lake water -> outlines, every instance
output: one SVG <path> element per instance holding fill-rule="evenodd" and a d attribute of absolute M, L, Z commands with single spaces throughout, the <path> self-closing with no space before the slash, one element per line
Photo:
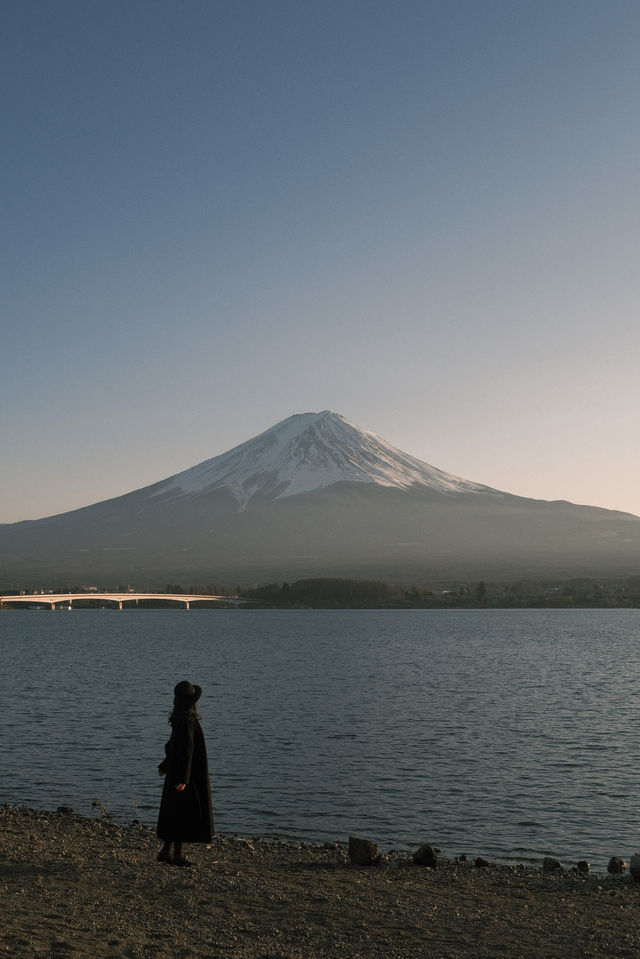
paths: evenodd
<path fill-rule="evenodd" d="M 174 683 L 185 678 L 204 687 L 200 711 L 208 747 L 217 827 L 219 832 L 339 840 L 358 833 L 389 848 L 413 849 L 423 841 L 437 845 L 446 857 L 463 853 L 526 862 L 553 855 L 568 863 L 586 857 L 601 872 L 612 854 L 628 859 L 640 845 L 640 736 L 638 686 L 640 671 L 640 610 L 335 611 L 191 610 L 136 610 L 8 611 L 0 614 L 2 748 L 0 752 L 0 801 L 45 808 L 66 804 L 89 816 L 96 799 L 121 821 L 155 822 L 162 784 L 156 766 L 163 757 Z"/>

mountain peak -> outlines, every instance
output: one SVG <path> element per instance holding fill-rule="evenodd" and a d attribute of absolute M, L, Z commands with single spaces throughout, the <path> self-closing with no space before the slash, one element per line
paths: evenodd
<path fill-rule="evenodd" d="M 315 577 L 380 579 L 411 584 L 443 579 L 527 578 L 542 576 L 622 575 L 636 571 L 640 545 L 640 518 L 605 510 L 515 497 L 453 476 L 398 450 L 377 435 L 328 410 L 291 416 L 238 447 L 151 486 L 58 516 L 0 527 L 0 566 L 8 583 L 41 588 L 52 581 L 136 582 L 141 589 L 169 582 L 209 583 L 212 575 L 224 582 L 270 582 Z"/>
<path fill-rule="evenodd" d="M 325 410 L 318 413 L 294 414 L 252 439 L 224 453 L 172 477 L 154 489 L 154 494 L 190 495 L 226 489 L 232 493 L 242 508 L 255 496 L 280 499 L 343 482 L 353 482 L 405 489 L 416 486 L 424 486 L 444 493 L 473 492 L 489 492 L 488 488 L 441 471 L 397 449 L 375 434 L 351 422 L 339 414 Z"/>

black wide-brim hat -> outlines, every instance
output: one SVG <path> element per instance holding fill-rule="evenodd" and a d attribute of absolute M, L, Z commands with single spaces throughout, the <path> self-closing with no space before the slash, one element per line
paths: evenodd
<path fill-rule="evenodd" d="M 197 685 L 192 684 L 187 681 L 182 681 L 175 686 L 174 691 L 174 707 L 178 709 L 187 709 L 198 701 L 202 694 L 202 689 Z"/>

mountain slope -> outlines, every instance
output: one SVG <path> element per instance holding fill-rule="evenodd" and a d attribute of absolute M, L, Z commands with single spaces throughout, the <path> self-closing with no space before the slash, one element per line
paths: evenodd
<path fill-rule="evenodd" d="M 164 588 L 166 583 L 259 582 L 315 576 L 347 576 L 419 583 L 435 579 L 516 578 L 526 575 L 610 575 L 637 571 L 640 554 L 640 519 L 629 514 L 560 502 L 548 502 L 514 496 L 450 475 L 408 455 L 337 414 L 326 412 L 293 416 L 234 449 L 151 486 L 81 509 L 36 521 L 0 526 L 0 587 L 42 587 L 54 584 L 111 584 L 128 582 L 140 588 Z"/>
<path fill-rule="evenodd" d="M 372 483 L 383 487 L 408 489 L 416 485 L 423 485 L 441 492 L 489 492 L 487 488 L 448 474 L 402 452 L 372 433 L 329 411 L 293 415 L 255 438 L 223 454 L 175 476 L 159 486 L 158 493 L 191 494 L 227 488 L 243 507 L 255 496 L 284 498 L 342 482 Z"/>

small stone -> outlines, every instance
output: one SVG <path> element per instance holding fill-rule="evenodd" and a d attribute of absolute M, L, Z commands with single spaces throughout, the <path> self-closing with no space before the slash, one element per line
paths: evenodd
<path fill-rule="evenodd" d="M 626 868 L 626 863 L 621 857 L 613 856 L 609 861 L 607 868 L 607 871 L 612 874 L 620 874 L 624 872 Z"/>
<path fill-rule="evenodd" d="M 474 860 L 474 864 L 476 868 L 486 868 L 491 865 L 490 861 L 482 857 L 478 857 Z"/>
<path fill-rule="evenodd" d="M 552 857 L 546 857 L 543 859 L 542 868 L 543 872 L 563 872 L 563 868 L 559 860 Z"/>
<path fill-rule="evenodd" d="M 632 876 L 635 881 L 640 881 L 640 853 L 636 853 L 632 855 L 630 862 L 630 872 Z"/>
<path fill-rule="evenodd" d="M 430 844 L 422 844 L 413 855 L 413 860 L 416 864 L 432 868 L 437 868 L 438 864 L 438 856 L 436 851 Z"/>
<path fill-rule="evenodd" d="M 352 836 L 349 840 L 348 846 L 349 858 L 352 864 L 365 866 L 373 864 L 379 860 L 380 856 L 377 844 L 367 840 Z"/>
<path fill-rule="evenodd" d="M 70 816 L 74 814 L 74 810 L 71 806 L 65 805 L 61 805 L 57 807 L 57 813 L 66 816 Z"/>
<path fill-rule="evenodd" d="M 590 862 L 583 860 L 577 862 L 576 867 L 578 872 L 584 874 L 588 874 L 590 871 Z"/>

